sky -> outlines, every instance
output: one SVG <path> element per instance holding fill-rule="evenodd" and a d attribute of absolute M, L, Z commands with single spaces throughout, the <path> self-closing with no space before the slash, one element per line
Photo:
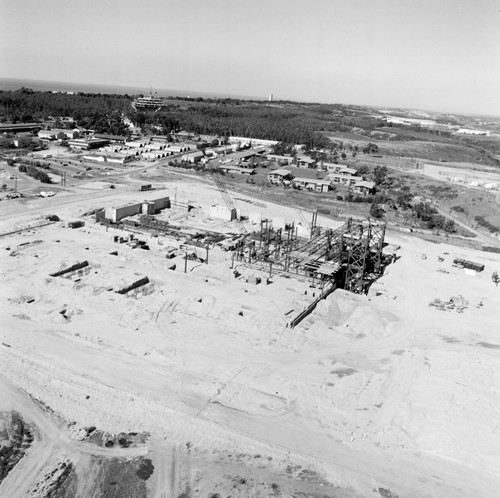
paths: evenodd
<path fill-rule="evenodd" d="M 144 87 L 145 93 L 151 88 L 250 96 L 266 99 L 272 93 L 275 99 L 396 107 L 462 113 L 474 113 L 500 116 L 500 0 L 67 0 L 0 0 L 0 77 Z"/>

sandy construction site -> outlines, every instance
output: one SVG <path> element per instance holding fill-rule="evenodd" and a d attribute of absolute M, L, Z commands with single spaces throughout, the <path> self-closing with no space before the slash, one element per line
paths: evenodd
<path fill-rule="evenodd" d="M 288 326 L 290 318 L 306 308 L 319 292 L 307 280 L 276 274 L 255 284 L 256 269 L 232 266 L 231 253 L 214 246 L 206 264 L 201 257 L 186 259 L 187 250 L 170 238 L 97 224 L 86 212 L 164 195 L 194 203 L 193 211 L 165 213 L 178 224 L 224 233 L 239 233 L 235 221 L 227 223 L 209 217 L 210 204 L 222 201 L 214 184 L 188 180 L 164 185 L 153 192 L 139 192 L 134 182 L 110 191 L 94 186 L 47 199 L 1 202 L 0 210 L 0 263 L 2 282 L 0 298 L 0 448 L 4 448 L 4 468 L 0 467 L 0 496 L 11 497 L 272 497 L 497 497 L 500 486 L 500 345 L 499 329 L 500 289 L 492 282 L 491 273 L 500 270 L 500 255 L 425 241 L 389 230 L 385 238 L 399 256 L 363 296 L 338 289 L 327 297 L 295 329 Z M 264 217 L 298 218 L 297 211 L 239 195 L 235 203 L 243 211 L 258 211 Z M 456 257 L 484 264 L 484 270 L 476 273 L 452 265 Z M 148 284 L 124 295 L 116 292 L 147 276 Z M 114 241 L 117 236 L 131 240 L 131 234 L 150 249 Z M 89 263 L 74 271 L 51 277 L 79 262 Z M 320 217 L 319 224 L 335 228 L 339 222 Z M 85 226 L 71 230 L 68 222 L 84 219 Z M 45 215 L 56 214 L 61 221 L 46 224 Z M 166 258 L 167 247 L 176 247 L 173 258 Z"/>

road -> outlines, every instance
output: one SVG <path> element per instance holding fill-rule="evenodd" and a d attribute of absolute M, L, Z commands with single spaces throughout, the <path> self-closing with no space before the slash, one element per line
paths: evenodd
<path fill-rule="evenodd" d="M 35 437 L 31 446 L 21 460 L 14 468 L 0 485 L 0 497 L 11 497 L 30 496 L 30 491 L 43 479 L 45 475 L 56 467 L 58 463 L 67 458 L 71 461 L 77 461 L 81 455 L 91 455 L 110 458 L 115 457 L 130 458 L 147 455 L 147 447 L 123 448 L 106 448 L 70 438 L 70 433 L 66 425 L 43 409 L 23 392 L 15 388 L 0 375 L 0 409 L 15 410 L 33 427 Z"/>
<path fill-rule="evenodd" d="M 493 236 L 487 234 L 472 227 L 456 216 L 453 212 L 444 210 L 440 207 L 436 207 L 439 214 L 454 221 L 456 225 L 458 225 L 472 233 L 482 244 L 496 247 L 500 247 L 500 240 Z"/>

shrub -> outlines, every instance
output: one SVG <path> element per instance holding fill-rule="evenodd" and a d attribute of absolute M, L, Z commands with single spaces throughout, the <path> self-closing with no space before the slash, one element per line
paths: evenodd
<path fill-rule="evenodd" d="M 500 232 L 500 228 L 492 224 L 488 221 L 482 216 L 475 216 L 475 221 L 477 221 L 479 225 L 483 227 L 488 229 L 491 233 L 496 233 Z"/>
<path fill-rule="evenodd" d="M 153 474 L 154 468 L 154 467 L 151 460 L 149 459 L 144 459 L 141 463 L 136 473 L 141 479 L 146 480 Z"/>

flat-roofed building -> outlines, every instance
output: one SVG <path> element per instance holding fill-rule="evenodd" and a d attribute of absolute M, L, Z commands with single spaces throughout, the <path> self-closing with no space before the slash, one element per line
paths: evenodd
<path fill-rule="evenodd" d="M 93 138 L 97 138 L 106 140 L 113 144 L 125 144 L 129 137 L 125 136 L 113 135 L 109 134 L 105 134 L 95 133 Z"/>
<path fill-rule="evenodd" d="M 325 169 L 330 173 L 342 174 L 347 175 L 354 176 L 357 174 L 357 170 L 344 165 L 327 163 L 323 163 L 322 165 L 323 169 Z"/>
<path fill-rule="evenodd" d="M 203 159 L 204 155 L 202 151 L 196 151 L 198 152 L 193 152 L 183 155 L 181 159 L 191 164 L 194 164 L 199 162 Z"/>
<path fill-rule="evenodd" d="M 0 133 L 14 132 L 14 133 L 26 131 L 36 131 L 41 129 L 41 123 L 4 123 L 0 125 Z"/>
<path fill-rule="evenodd" d="M 231 143 L 247 143 L 252 145 L 256 145 L 268 147 L 278 144 L 279 142 L 274 140 L 256 139 L 257 138 L 244 137 L 232 136 L 227 140 Z"/>
<path fill-rule="evenodd" d="M 37 137 L 45 139 L 52 140 L 76 139 L 80 138 L 80 131 L 77 129 L 52 129 L 48 130 L 40 130 Z"/>
<path fill-rule="evenodd" d="M 325 179 L 305 178 L 301 177 L 297 177 L 292 180 L 292 186 L 299 189 L 304 189 L 316 192 L 327 192 L 330 188 L 331 182 Z"/>
<path fill-rule="evenodd" d="M 286 165 L 292 164 L 294 159 L 292 156 L 288 156 L 272 154 L 267 154 L 267 159 L 270 160 L 275 161 L 281 164 L 288 164 Z"/>
<path fill-rule="evenodd" d="M 256 174 L 255 168 L 245 168 L 241 166 L 232 164 L 228 164 L 226 165 L 219 165 L 220 170 L 225 172 L 228 173 L 237 173 L 241 174 L 252 175 Z"/>
<path fill-rule="evenodd" d="M 360 181 L 360 178 L 355 176 L 346 175 L 337 173 L 329 173 L 327 176 L 333 183 L 345 185 L 350 186 Z"/>
<path fill-rule="evenodd" d="M 170 197 L 162 197 L 157 199 L 140 202 L 119 207 L 105 207 L 105 218 L 115 223 L 126 217 L 136 215 L 141 213 L 146 214 L 154 214 L 159 211 L 166 208 L 170 208 Z"/>
<path fill-rule="evenodd" d="M 82 150 L 88 150 L 102 147 L 109 144 L 107 140 L 95 138 L 89 138 L 87 139 L 78 139 L 68 140 L 68 144 L 70 147 Z"/>

